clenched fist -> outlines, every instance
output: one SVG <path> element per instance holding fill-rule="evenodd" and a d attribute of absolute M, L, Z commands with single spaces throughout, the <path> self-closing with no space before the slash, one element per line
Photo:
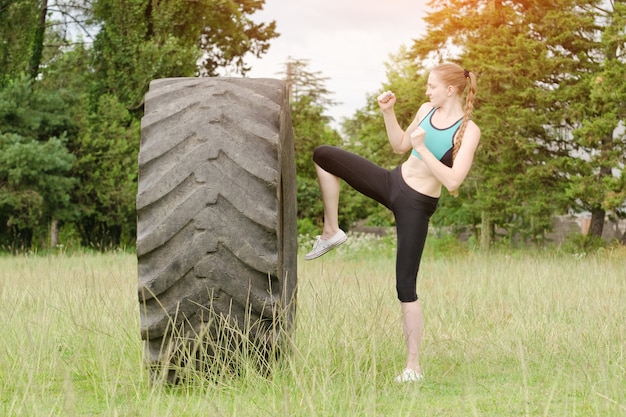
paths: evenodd
<path fill-rule="evenodd" d="M 386 92 L 381 93 L 377 98 L 378 103 L 381 110 L 384 111 L 388 109 L 393 107 L 396 101 L 396 97 L 394 93 L 390 91 L 386 91 Z"/>
<path fill-rule="evenodd" d="M 424 129 L 420 127 L 417 127 L 410 135 L 412 147 L 414 148 L 418 153 L 420 148 L 424 147 L 425 133 L 426 133 Z"/>

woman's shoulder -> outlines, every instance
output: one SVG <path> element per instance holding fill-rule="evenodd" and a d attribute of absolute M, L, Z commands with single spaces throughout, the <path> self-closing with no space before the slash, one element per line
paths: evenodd
<path fill-rule="evenodd" d="M 480 132 L 480 129 L 478 125 L 471 119 L 467 121 L 469 122 L 468 123 L 467 127 L 477 131 Z"/>
<path fill-rule="evenodd" d="M 418 112 L 422 112 L 423 111 L 428 112 L 435 108 L 434 107 L 430 102 L 424 102 L 420 107 L 418 111 Z"/>
<path fill-rule="evenodd" d="M 430 102 L 426 102 L 421 105 L 416 114 L 416 118 L 420 120 L 420 121 L 430 112 L 434 109 L 434 108 Z"/>
<path fill-rule="evenodd" d="M 467 136 L 473 137 L 477 140 L 479 140 L 481 135 L 481 132 L 479 127 L 474 121 L 470 119 L 467 123 L 467 124 L 464 137 Z"/>

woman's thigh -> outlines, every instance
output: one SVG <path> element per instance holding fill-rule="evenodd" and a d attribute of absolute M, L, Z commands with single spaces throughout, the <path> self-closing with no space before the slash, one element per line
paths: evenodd
<path fill-rule="evenodd" d="M 315 163 L 326 171 L 342 179 L 354 189 L 382 204 L 387 207 L 390 207 L 390 171 L 380 167 L 367 159 L 355 154 L 336 147 L 323 145 L 315 149 L 313 157 Z"/>

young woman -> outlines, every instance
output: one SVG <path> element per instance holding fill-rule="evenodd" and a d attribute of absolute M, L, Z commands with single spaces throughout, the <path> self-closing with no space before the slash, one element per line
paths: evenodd
<path fill-rule="evenodd" d="M 435 212 L 443 185 L 454 194 L 469 172 L 480 137 L 480 128 L 470 119 L 476 93 L 476 79 L 474 74 L 451 62 L 434 67 L 429 74 L 426 94 L 429 100 L 420 107 L 413 121 L 405 131 L 401 128 L 394 113 L 395 95 L 388 91 L 378 96 L 378 103 L 383 115 L 389 141 L 394 153 L 401 154 L 411 151 L 407 161 L 393 170 L 384 169 L 364 158 L 338 148 L 324 145 L 315 149 L 313 157 L 320 186 L 324 208 L 324 224 L 322 233 L 317 239 L 311 252 L 305 255 L 306 260 L 315 259 L 344 242 L 348 238 L 338 225 L 338 208 L 341 178 L 358 191 L 382 204 L 393 212 L 397 229 L 396 287 L 401 306 L 403 330 L 407 351 L 407 359 L 404 371 L 396 378 L 397 382 L 419 381 L 423 378 L 419 358 L 424 322 L 421 308 L 416 291 L 416 279 L 427 234 L 430 216 Z"/>

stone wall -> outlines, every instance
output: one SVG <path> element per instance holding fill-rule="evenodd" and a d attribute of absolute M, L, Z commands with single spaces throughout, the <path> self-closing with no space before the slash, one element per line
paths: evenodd
<path fill-rule="evenodd" d="M 576 216 L 556 216 L 553 221 L 554 230 L 546 236 L 547 238 L 554 242 L 558 243 L 563 242 L 568 235 L 579 232 L 585 235 L 588 233 L 591 221 L 591 215 L 578 215 Z M 626 220 L 622 219 L 616 222 L 612 221 L 607 218 L 604 225 L 602 238 L 607 241 L 617 240 L 621 240 L 626 230 Z"/>
<path fill-rule="evenodd" d="M 559 244 L 564 242 L 568 236 L 578 233 L 585 235 L 588 233 L 591 221 L 591 215 L 565 215 L 553 217 L 553 231 L 546 235 L 547 240 L 553 243 Z M 607 241 L 621 240 L 626 230 L 626 219 L 622 219 L 616 222 L 612 221 L 607 218 L 604 225 L 602 238 Z M 354 233 L 361 233 L 379 236 L 384 236 L 390 233 L 395 233 L 395 228 L 364 226 L 362 222 L 357 222 L 350 230 Z M 470 238 L 469 233 L 465 232 L 458 237 L 462 242 Z M 433 235 L 439 232 L 447 233 L 445 230 L 438 230 L 432 230 Z"/>

